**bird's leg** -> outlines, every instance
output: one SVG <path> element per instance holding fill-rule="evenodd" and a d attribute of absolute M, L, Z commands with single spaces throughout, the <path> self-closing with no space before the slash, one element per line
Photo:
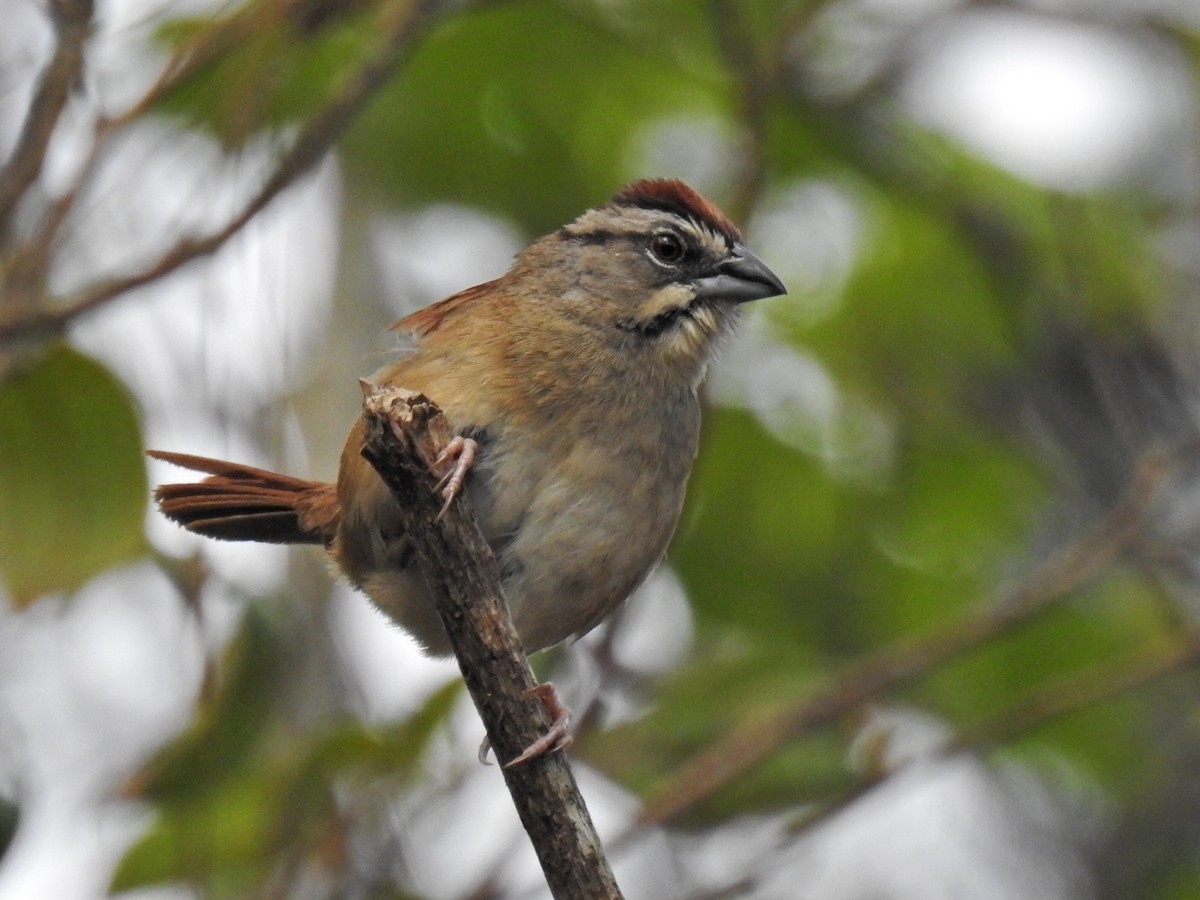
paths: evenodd
<path fill-rule="evenodd" d="M 519 755 L 504 765 L 506 769 L 518 766 L 548 753 L 566 750 L 573 742 L 573 737 L 568 728 L 571 714 L 570 709 L 563 704 L 559 698 L 553 684 L 546 682 L 535 685 L 526 692 L 526 696 L 539 698 L 553 720 L 550 728 L 546 733 L 531 744 Z"/>
<path fill-rule="evenodd" d="M 536 696 L 542 701 L 553 720 L 546 734 L 531 744 L 519 755 L 504 765 L 504 768 L 512 768 L 549 753 L 567 749 L 573 744 L 573 735 L 567 730 L 572 711 L 561 702 L 553 685 L 549 682 L 538 684 L 524 693 L 526 697 Z M 488 765 L 488 755 L 492 748 L 490 738 L 484 736 L 478 751 L 478 759 L 481 764 Z"/>
<path fill-rule="evenodd" d="M 439 469 L 450 461 L 454 463 L 438 483 L 437 488 L 445 499 L 437 518 L 440 519 L 446 512 L 464 484 L 465 478 L 473 466 L 478 448 L 478 443 L 473 439 L 455 435 L 439 454 L 434 463 L 434 468 Z"/>

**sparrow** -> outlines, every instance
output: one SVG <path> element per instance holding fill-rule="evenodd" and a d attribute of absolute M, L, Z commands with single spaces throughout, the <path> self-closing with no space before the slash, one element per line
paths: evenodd
<path fill-rule="evenodd" d="M 446 502 L 465 489 L 498 560 L 513 623 L 529 654 L 584 634 L 617 609 L 662 558 L 681 514 L 686 483 L 698 450 L 701 410 L 698 389 L 717 348 L 735 326 L 742 303 L 787 293 L 780 279 L 744 245 L 740 230 L 711 202 L 679 180 L 647 179 L 631 183 L 611 199 L 521 250 L 508 273 L 419 310 L 392 326 L 410 337 L 408 348 L 369 379 L 372 383 L 419 390 L 439 405 L 457 436 L 447 449 Z M 150 451 L 148 455 L 209 476 L 200 482 L 161 485 L 154 494 L 163 514 L 193 532 L 217 539 L 322 545 L 345 577 L 435 656 L 452 650 L 402 529 L 397 502 L 362 454 L 365 426 L 360 418 L 346 440 L 336 483 L 311 481 L 235 463 L 172 452 Z"/>

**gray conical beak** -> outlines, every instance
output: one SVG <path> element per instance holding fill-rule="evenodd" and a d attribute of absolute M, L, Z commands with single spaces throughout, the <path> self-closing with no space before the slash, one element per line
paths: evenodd
<path fill-rule="evenodd" d="M 697 297 L 739 303 L 786 294 L 786 289 L 782 282 L 766 264 L 738 241 L 732 245 L 730 255 L 720 263 L 716 274 L 696 279 L 695 284 Z"/>

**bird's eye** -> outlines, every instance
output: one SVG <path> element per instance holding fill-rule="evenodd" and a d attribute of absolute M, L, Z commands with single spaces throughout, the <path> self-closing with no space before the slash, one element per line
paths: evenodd
<path fill-rule="evenodd" d="M 649 246 L 649 251 L 654 260 L 666 266 L 676 266 L 684 259 L 686 249 L 682 238 L 676 233 L 669 231 L 659 231 L 652 235 Z"/>

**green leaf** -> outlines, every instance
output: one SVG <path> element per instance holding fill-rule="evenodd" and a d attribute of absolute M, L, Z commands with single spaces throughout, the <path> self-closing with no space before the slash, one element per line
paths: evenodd
<path fill-rule="evenodd" d="M 727 108 L 729 84 L 712 54 L 710 30 L 703 9 L 683 4 L 625 6 L 637 23 L 607 21 L 591 3 L 520 2 L 500 4 L 446 21 L 418 48 L 398 79 L 363 115 L 344 143 L 347 168 L 374 192 L 383 191 L 405 204 L 450 200 L 514 216 L 533 233 L 555 228 L 606 196 L 630 175 L 630 144 L 643 126 L 663 117 L 718 116 Z"/>
<path fill-rule="evenodd" d="M 746 410 L 714 409 L 706 412 L 704 443 L 689 485 L 688 506 L 668 556 L 684 581 L 698 618 L 716 624 L 732 625 L 755 632 L 755 639 L 794 641 L 799 646 L 821 646 L 828 640 L 840 643 L 846 617 L 853 617 L 857 599 L 850 577 L 863 567 L 863 558 L 876 553 L 864 533 L 874 493 L 855 483 L 838 482 L 827 473 L 819 460 L 788 447 L 771 437 Z"/>
<path fill-rule="evenodd" d="M 325 103 L 334 87 L 368 52 L 377 30 L 356 3 L 335 7 L 336 15 L 313 28 L 295 14 L 294 5 L 269 2 L 248 2 L 234 12 L 211 18 L 187 18 L 168 22 L 158 31 L 159 40 L 185 59 L 202 61 L 165 94 L 156 109 L 213 133 L 228 147 L 239 147 L 260 130 L 276 128 L 314 113 Z"/>
<path fill-rule="evenodd" d="M 143 524 L 148 486 L 141 454 L 142 441 L 134 403 L 122 384 L 98 362 L 62 344 L 0 382 L 0 573 L 14 602 L 21 607 L 49 590 L 73 591 L 102 570 L 133 559 L 145 552 Z"/>

